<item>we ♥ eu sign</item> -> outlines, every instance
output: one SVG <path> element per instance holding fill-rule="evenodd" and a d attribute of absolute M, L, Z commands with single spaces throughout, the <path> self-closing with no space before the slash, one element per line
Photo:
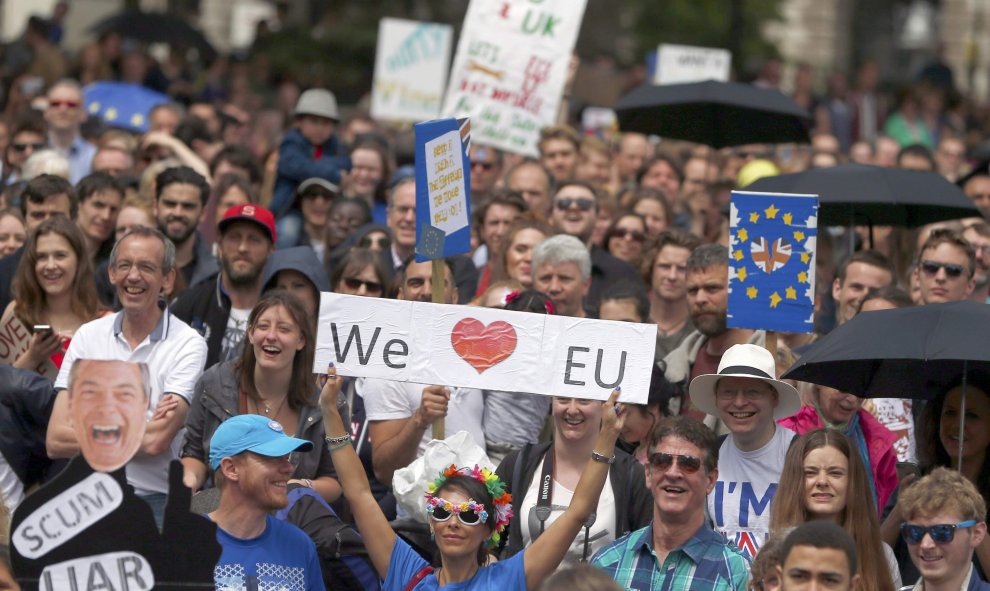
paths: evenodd
<path fill-rule="evenodd" d="M 331 361 L 341 376 L 372 377 L 406 382 L 606 400 L 612 389 L 621 384 L 623 402 L 646 404 L 656 343 L 656 327 L 651 325 L 564 317 L 487 308 L 380 299 L 329 293 L 322 293 L 314 370 L 323 374 Z"/>

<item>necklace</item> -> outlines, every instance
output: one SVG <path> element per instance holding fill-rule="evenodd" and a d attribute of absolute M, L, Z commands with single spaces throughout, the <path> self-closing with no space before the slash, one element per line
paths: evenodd
<path fill-rule="evenodd" d="M 287 395 L 282 398 L 282 399 L 276 410 L 274 415 L 271 414 L 273 408 L 263 399 L 259 398 L 264 408 L 262 409 L 259 405 L 258 401 L 255 402 L 256 409 L 261 410 L 263 414 L 272 418 L 277 418 L 281 412 L 287 399 Z"/>

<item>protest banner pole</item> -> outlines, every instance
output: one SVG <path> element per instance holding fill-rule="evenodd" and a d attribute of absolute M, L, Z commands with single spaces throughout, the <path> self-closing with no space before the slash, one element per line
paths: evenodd
<path fill-rule="evenodd" d="M 432 303 L 440 304 L 444 303 L 445 269 L 445 262 L 443 258 L 431 260 L 432 266 L 431 280 L 432 292 Z M 439 440 L 445 439 L 445 417 L 440 417 L 435 419 L 432 425 L 432 438 Z"/>
<path fill-rule="evenodd" d="M 767 330 L 765 337 L 765 348 L 773 355 L 775 360 L 777 355 L 777 332 L 772 330 Z"/>

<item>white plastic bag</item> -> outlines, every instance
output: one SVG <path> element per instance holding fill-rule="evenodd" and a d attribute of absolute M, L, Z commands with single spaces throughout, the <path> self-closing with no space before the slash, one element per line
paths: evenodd
<path fill-rule="evenodd" d="M 393 476 L 393 490 L 398 503 L 409 517 L 426 524 L 425 496 L 428 484 L 436 479 L 442 471 L 452 464 L 458 467 L 472 467 L 476 465 L 494 471 L 495 467 L 488 457 L 484 449 L 478 446 L 473 437 L 466 431 L 459 431 L 443 440 L 433 440 L 429 442 L 423 456 L 413 461 L 410 465 L 395 472 Z"/>

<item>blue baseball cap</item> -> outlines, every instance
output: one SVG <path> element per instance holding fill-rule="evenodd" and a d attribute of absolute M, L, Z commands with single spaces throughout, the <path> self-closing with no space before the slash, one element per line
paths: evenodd
<path fill-rule="evenodd" d="M 285 434 L 282 426 L 279 422 L 260 415 L 246 414 L 232 417 L 223 422 L 214 433 L 210 442 L 210 464 L 213 471 L 218 468 L 223 458 L 232 457 L 247 451 L 270 457 L 280 457 L 297 450 L 308 451 L 313 450 L 313 443 L 307 440 L 291 437 Z"/>

